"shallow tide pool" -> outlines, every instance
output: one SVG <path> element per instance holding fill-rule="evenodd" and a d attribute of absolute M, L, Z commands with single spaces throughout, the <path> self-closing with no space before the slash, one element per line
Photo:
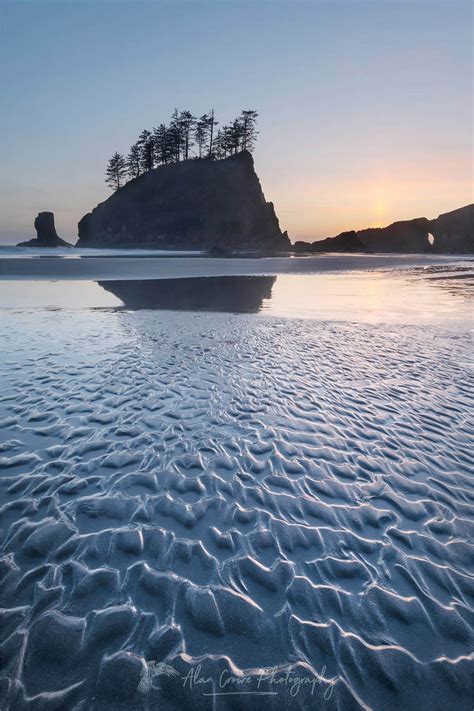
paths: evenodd
<path fill-rule="evenodd" d="M 139 279 L 105 280 L 101 281 L 66 279 L 58 280 L 8 279 L 0 280 L 0 310 L 10 310 L 101 309 L 124 309 L 197 310 L 259 313 L 267 316 L 378 323 L 382 322 L 474 325 L 474 268 L 466 262 L 442 266 L 427 266 L 377 271 L 345 271 L 309 274 L 279 274 L 275 276 L 224 276 L 207 278 Z"/>

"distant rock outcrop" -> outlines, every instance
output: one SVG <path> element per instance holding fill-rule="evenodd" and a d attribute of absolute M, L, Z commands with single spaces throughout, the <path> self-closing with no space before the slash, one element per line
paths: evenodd
<path fill-rule="evenodd" d="M 303 242 L 296 242 L 294 246 L 295 250 L 300 253 L 329 252 L 341 252 L 345 253 L 358 252 L 365 252 L 365 246 L 358 237 L 355 231 L 344 232 L 335 237 L 322 240 L 311 243 Z"/>
<path fill-rule="evenodd" d="M 383 228 L 370 228 L 358 231 L 356 234 L 366 249 L 371 251 L 386 252 L 424 252 L 429 251 L 431 246 L 428 238 L 429 230 L 429 221 L 425 218 L 417 218 L 415 219 L 395 222 L 388 226 Z"/>
<path fill-rule="evenodd" d="M 435 251 L 440 252 L 474 253 L 474 204 L 472 204 L 447 213 L 442 214 L 436 219 L 431 221 L 429 227 L 430 231 L 434 238 L 433 247 Z"/>
<path fill-rule="evenodd" d="M 266 202 L 249 152 L 244 151 L 224 160 L 194 159 L 157 167 L 130 181 L 80 220 L 78 247 L 128 247 L 202 249 L 219 248 L 245 250 L 283 251 L 291 248 L 287 233 L 282 233 L 272 203 Z"/>
<path fill-rule="evenodd" d="M 424 217 L 395 222 L 384 228 L 370 228 L 357 231 L 344 232 L 335 237 L 322 240 L 311 243 L 297 242 L 294 246 L 295 252 L 310 252 L 333 251 L 341 252 L 356 251 L 385 252 L 409 252 L 424 253 L 432 251 L 446 253 L 452 252 L 465 253 L 474 253 L 474 205 L 470 205 L 442 215 L 431 221 Z"/>
<path fill-rule="evenodd" d="M 27 241 L 19 243 L 17 246 L 22 247 L 51 247 L 66 246 L 71 247 L 72 245 L 61 239 L 57 234 L 54 221 L 54 213 L 46 211 L 38 213 L 34 223 L 37 234 L 37 237 Z"/>

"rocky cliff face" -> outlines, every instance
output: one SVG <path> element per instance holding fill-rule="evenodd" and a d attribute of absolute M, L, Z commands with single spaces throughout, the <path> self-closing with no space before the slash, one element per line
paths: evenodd
<path fill-rule="evenodd" d="M 38 214 L 34 222 L 34 226 L 37 233 L 37 237 L 27 241 L 19 243 L 17 246 L 24 247 L 47 247 L 68 246 L 72 246 L 58 236 L 55 228 L 54 213 L 45 211 Z"/>
<path fill-rule="evenodd" d="M 295 251 L 299 253 L 331 252 L 340 252 L 344 253 L 359 252 L 367 251 L 364 245 L 358 237 L 356 231 L 348 231 L 340 234 L 335 237 L 325 239 L 311 243 L 303 242 L 296 242 L 294 246 Z"/>
<path fill-rule="evenodd" d="M 272 203 L 266 202 L 254 167 L 252 156 L 246 151 L 223 160 L 195 159 L 158 167 L 129 182 L 80 220 L 78 247 L 135 247 L 208 249 L 218 247 L 230 249 L 284 250 L 290 247 L 288 236 L 281 232 Z"/>
<path fill-rule="evenodd" d="M 431 247 L 428 237 L 429 231 L 429 222 L 425 217 L 412 220 L 396 222 L 384 228 L 370 228 L 358 231 L 343 232 L 335 237 L 329 238 L 311 243 L 298 243 L 297 251 L 304 251 L 313 253 L 325 251 L 330 252 L 423 252 L 430 251 Z M 306 244 L 306 250 L 301 246 Z"/>
<path fill-rule="evenodd" d="M 370 228 L 357 231 L 345 232 L 335 237 L 311 243 L 295 243 L 296 251 L 303 252 L 334 251 L 342 252 L 353 251 L 392 252 L 445 252 L 474 253 L 474 205 L 470 205 L 442 215 L 431 221 L 426 218 L 418 218 L 410 220 L 396 222 L 384 228 Z M 433 245 L 430 241 L 430 233 L 433 238 Z"/>
<path fill-rule="evenodd" d="M 371 227 L 365 230 L 343 232 L 339 235 L 311 243 L 305 242 L 297 242 L 295 246 L 297 252 L 428 252 L 432 249 L 428 238 L 430 222 L 423 216 L 414 220 L 406 220 L 402 222 L 395 222 L 387 227 Z"/>
<path fill-rule="evenodd" d="M 474 253 L 474 204 L 440 215 L 437 219 L 430 221 L 430 231 L 434 238 L 434 250 L 441 252 Z"/>
<path fill-rule="evenodd" d="M 424 252 L 429 251 L 431 246 L 428 239 L 429 229 L 429 221 L 425 218 L 417 218 L 415 219 L 395 222 L 388 226 L 383 228 L 371 228 L 357 231 L 357 237 L 367 249 L 371 251 L 392 252 Z"/>

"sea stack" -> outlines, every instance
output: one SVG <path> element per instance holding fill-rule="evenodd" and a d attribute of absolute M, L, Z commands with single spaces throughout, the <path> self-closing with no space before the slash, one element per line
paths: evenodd
<path fill-rule="evenodd" d="M 272 203 L 265 200 L 251 154 L 246 150 L 223 160 L 191 159 L 154 168 L 127 183 L 80 220 L 78 227 L 79 237 L 76 247 L 120 247 L 209 250 L 214 248 L 276 252 L 288 250 L 290 246 L 288 235 L 281 231 Z"/>
<path fill-rule="evenodd" d="M 58 235 L 56 231 L 53 212 L 43 211 L 38 214 L 34 222 L 34 226 L 37 233 L 37 237 L 27 241 L 19 243 L 17 246 L 22 247 L 51 247 L 66 246 L 71 247 L 72 245 L 61 239 Z"/>

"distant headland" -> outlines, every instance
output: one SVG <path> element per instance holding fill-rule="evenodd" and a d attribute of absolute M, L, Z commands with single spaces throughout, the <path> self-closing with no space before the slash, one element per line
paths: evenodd
<path fill-rule="evenodd" d="M 344 232 L 334 237 L 310 243 L 299 241 L 292 246 L 297 253 L 338 252 L 373 252 L 456 253 L 474 253 L 474 203 L 441 215 L 435 219 L 429 220 L 425 217 L 396 222 L 386 227 Z"/>

